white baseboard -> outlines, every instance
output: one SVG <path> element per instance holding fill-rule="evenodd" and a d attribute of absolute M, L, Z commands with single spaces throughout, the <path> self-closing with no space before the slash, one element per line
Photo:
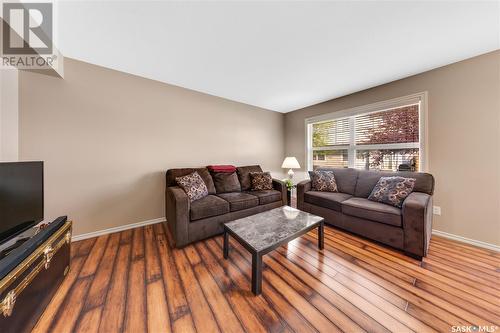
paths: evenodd
<path fill-rule="evenodd" d="M 433 229 L 432 234 L 453 240 L 465 243 L 479 247 L 491 250 L 498 252 L 500 252 L 500 246 L 468 238 L 453 234 Z"/>
<path fill-rule="evenodd" d="M 158 223 L 166 221 L 165 217 L 164 217 L 143 221 L 115 227 L 92 232 L 78 235 L 72 237 L 72 242 L 77 241 L 99 236 L 107 234 L 114 233 L 126 230 Z"/>

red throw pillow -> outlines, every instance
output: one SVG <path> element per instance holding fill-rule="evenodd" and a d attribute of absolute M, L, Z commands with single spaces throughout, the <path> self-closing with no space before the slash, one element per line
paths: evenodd
<path fill-rule="evenodd" d="M 207 168 L 210 172 L 215 173 L 222 173 L 220 172 L 227 173 L 232 173 L 236 171 L 236 167 L 232 165 L 209 165 L 211 166 L 207 166 Z"/>

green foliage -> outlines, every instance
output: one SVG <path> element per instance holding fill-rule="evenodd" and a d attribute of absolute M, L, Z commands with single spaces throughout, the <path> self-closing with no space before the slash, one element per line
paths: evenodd
<path fill-rule="evenodd" d="M 313 124 L 313 130 L 312 141 L 313 147 L 322 147 L 327 145 L 326 138 L 327 140 L 328 130 L 330 126 L 330 123 L 326 122 L 324 122 L 322 123 Z"/>
<path fill-rule="evenodd" d="M 289 191 L 295 188 L 297 186 L 295 185 L 294 185 L 292 180 L 287 178 L 288 179 L 284 179 L 283 182 L 284 182 L 286 186 Z"/>

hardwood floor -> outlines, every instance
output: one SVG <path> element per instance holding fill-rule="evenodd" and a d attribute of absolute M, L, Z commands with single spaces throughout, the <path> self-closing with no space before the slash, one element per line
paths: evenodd
<path fill-rule="evenodd" d="M 62 285 L 37 324 L 34 332 L 243 332 L 341 332 L 410 332 L 450 332 L 453 326 L 485 325 L 499 331 L 500 321 L 500 254 L 433 236 L 429 256 L 421 262 L 407 257 L 395 251 L 329 227 L 325 227 L 325 250 L 317 251 L 316 231 L 312 232 L 264 256 L 263 293 L 257 298 L 250 292 L 251 256 L 232 239 L 229 260 L 222 259 L 222 237 L 199 242 L 180 250 L 170 248 L 162 224 L 157 224 L 73 243 L 71 269 Z"/>

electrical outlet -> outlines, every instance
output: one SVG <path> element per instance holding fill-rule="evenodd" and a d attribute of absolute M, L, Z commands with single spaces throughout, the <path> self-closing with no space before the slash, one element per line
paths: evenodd
<path fill-rule="evenodd" d="M 436 215 L 441 215 L 441 207 L 439 206 L 433 206 L 433 214 Z"/>

